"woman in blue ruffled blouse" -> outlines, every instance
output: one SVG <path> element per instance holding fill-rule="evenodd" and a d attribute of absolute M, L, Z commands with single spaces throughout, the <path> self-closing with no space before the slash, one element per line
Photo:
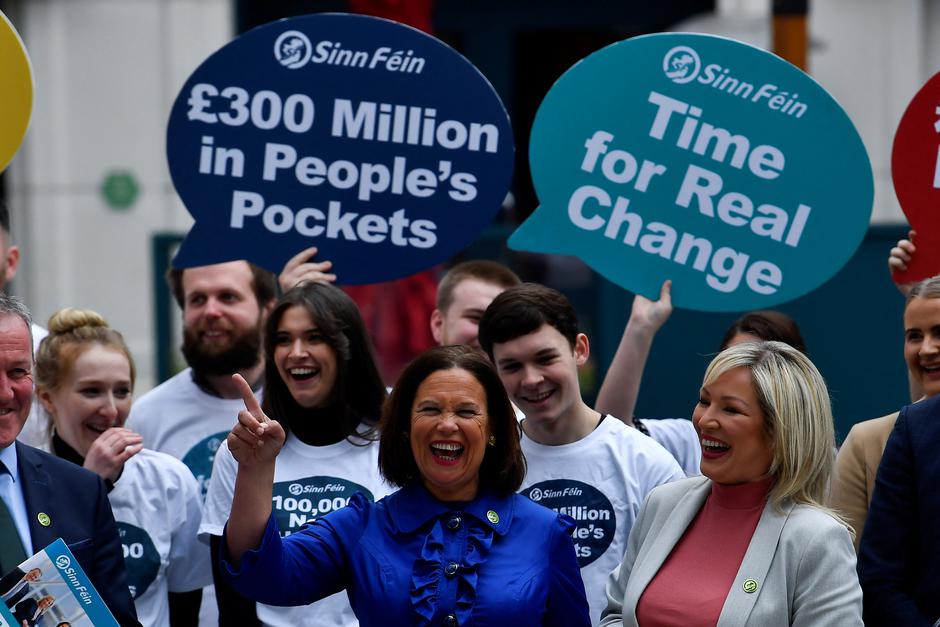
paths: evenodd
<path fill-rule="evenodd" d="M 273 605 L 303 605 L 345 588 L 360 624 L 369 625 L 514 625 L 590 626 L 588 609 L 571 536 L 574 522 L 515 493 L 526 473 L 515 416 L 502 384 L 489 361 L 472 348 L 454 346 L 434 348 L 418 357 L 403 373 L 383 412 L 379 459 L 383 476 L 403 489 L 376 503 L 355 495 L 348 505 L 282 540 L 270 511 L 274 463 L 285 437 L 282 428 L 264 415 L 246 383 L 241 382 L 246 406 L 228 439 L 228 445 L 239 464 L 231 515 L 225 533 L 222 570 L 233 586 L 246 596 Z"/>

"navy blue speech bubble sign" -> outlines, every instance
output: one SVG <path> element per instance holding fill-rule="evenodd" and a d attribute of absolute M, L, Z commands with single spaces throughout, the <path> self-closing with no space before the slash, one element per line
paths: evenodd
<path fill-rule="evenodd" d="M 507 112 L 490 84 L 469 61 L 440 41 L 413 28 L 379 18 L 339 14 L 322 14 L 282 20 L 253 29 L 212 54 L 188 79 L 173 105 L 167 130 L 167 154 L 172 181 L 195 222 L 172 263 L 183 268 L 244 258 L 277 273 L 291 256 L 311 245 L 319 247 L 318 260 L 333 260 L 333 270 L 344 284 L 373 283 L 407 276 L 445 260 L 471 243 L 493 218 L 508 190 L 515 150 Z"/>

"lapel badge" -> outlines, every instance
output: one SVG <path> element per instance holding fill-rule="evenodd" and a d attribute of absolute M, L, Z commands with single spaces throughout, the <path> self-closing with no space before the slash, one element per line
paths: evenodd
<path fill-rule="evenodd" d="M 494 510 L 490 510 L 486 512 L 486 516 L 490 523 L 494 524 L 498 524 L 500 519 L 498 514 Z"/>
<path fill-rule="evenodd" d="M 41 512 L 37 514 L 38 521 L 43 527 L 47 527 L 51 525 L 51 518 L 45 512 Z"/>
<path fill-rule="evenodd" d="M 743 582 L 743 588 L 744 592 L 749 593 L 754 593 L 758 588 L 758 584 L 756 580 L 752 579 L 748 579 Z"/>

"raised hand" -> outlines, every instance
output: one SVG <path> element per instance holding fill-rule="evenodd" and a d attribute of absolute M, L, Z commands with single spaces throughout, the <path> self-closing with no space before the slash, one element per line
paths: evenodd
<path fill-rule="evenodd" d="M 906 271 L 916 251 L 916 247 L 913 242 L 916 233 L 913 229 L 909 231 L 908 238 L 899 240 L 896 245 L 890 251 L 888 261 L 889 270 L 891 273 Z M 896 283 L 897 287 L 905 297 L 910 291 L 913 283 Z"/>
<path fill-rule="evenodd" d="M 117 480 L 120 475 L 127 460 L 143 449 L 143 441 L 142 436 L 124 427 L 111 427 L 102 433 L 92 444 L 85 458 L 83 466 L 102 477 L 113 482 Z"/>
<path fill-rule="evenodd" d="M 281 290 L 285 292 L 303 282 L 314 281 L 333 283 L 336 279 L 336 274 L 326 272 L 332 268 L 332 261 L 315 262 L 310 260 L 318 253 L 317 247 L 311 247 L 301 251 L 286 263 L 278 278 Z"/>
<path fill-rule="evenodd" d="M 241 466 L 253 466 L 272 462 L 278 454 L 286 438 L 283 428 L 278 422 L 270 420 L 263 412 L 250 386 L 240 374 L 233 374 L 232 379 L 242 396 L 246 409 L 239 412 L 238 422 L 227 438 L 229 450 Z"/>
<path fill-rule="evenodd" d="M 671 280 L 666 280 L 661 287 L 660 295 L 658 300 L 652 301 L 638 293 L 635 297 L 632 306 L 629 324 L 637 326 L 639 330 L 643 330 L 655 333 L 662 327 L 671 315 L 673 308 L 671 302 Z"/>

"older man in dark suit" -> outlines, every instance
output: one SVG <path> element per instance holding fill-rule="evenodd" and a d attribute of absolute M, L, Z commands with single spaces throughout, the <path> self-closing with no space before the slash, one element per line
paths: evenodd
<path fill-rule="evenodd" d="M 867 627 L 903 625 L 907 627 L 931 627 L 940 623 L 940 453 L 940 395 L 903 408 L 888 441 L 877 473 L 874 493 L 860 548 L 858 571 L 864 594 L 864 618 Z"/>
<path fill-rule="evenodd" d="M 32 369 L 33 361 L 29 313 L 19 300 L 0 293 L 0 546 L 0 573 L 16 567 L 24 557 L 40 550 L 59 537 L 68 545 L 104 601 L 121 625 L 139 626 L 128 586 L 121 545 L 104 484 L 98 475 L 16 441 L 30 410 L 33 391 Z"/>

